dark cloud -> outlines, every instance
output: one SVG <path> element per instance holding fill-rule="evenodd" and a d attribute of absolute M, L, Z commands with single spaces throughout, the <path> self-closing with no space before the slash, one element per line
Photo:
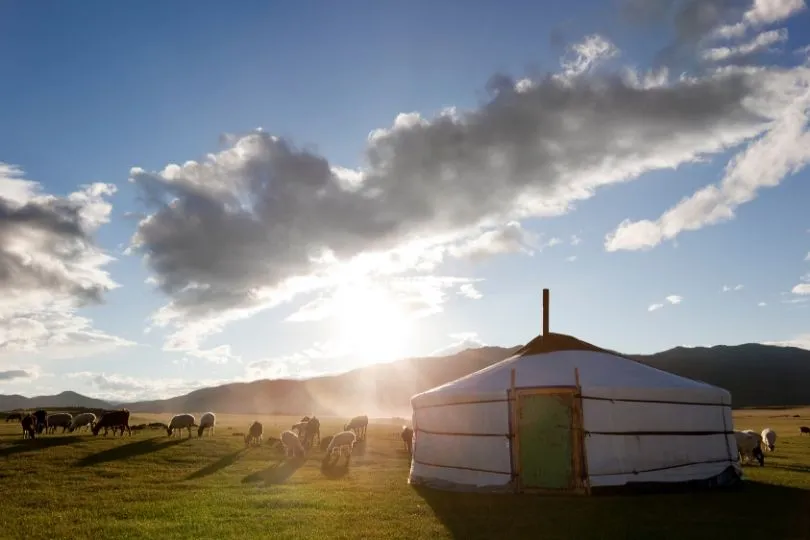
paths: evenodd
<path fill-rule="evenodd" d="M 400 115 L 395 127 L 370 137 L 362 184 L 347 188 L 346 174 L 334 171 L 326 159 L 261 131 L 236 139 L 232 147 L 202 161 L 170 166 L 160 173 L 134 168 L 130 175 L 156 213 L 140 222 L 133 240 L 133 249 L 144 254 L 160 285 L 183 315 L 200 316 L 262 303 L 262 288 L 277 286 L 289 277 L 308 274 L 318 266 L 311 260 L 327 248 L 342 260 L 366 251 L 394 248 L 411 239 L 467 229 L 489 218 L 501 220 L 519 208 L 528 214 L 558 213 L 573 201 L 589 197 L 596 187 L 638 175 L 645 170 L 673 166 L 704 152 L 715 152 L 754 133 L 759 121 L 742 103 L 758 86 L 753 76 L 739 74 L 710 77 L 663 87 L 641 88 L 616 75 L 562 79 L 548 76 L 526 91 L 515 92 L 515 81 L 504 75 L 493 77 L 488 86 L 492 97 L 477 110 L 459 115 L 446 114 L 427 122 L 415 115 Z"/>
<path fill-rule="evenodd" d="M 8 370 L 6 371 L 0 371 L 0 381 L 7 381 L 17 379 L 26 378 L 30 378 L 34 376 L 27 371 L 23 370 Z"/>

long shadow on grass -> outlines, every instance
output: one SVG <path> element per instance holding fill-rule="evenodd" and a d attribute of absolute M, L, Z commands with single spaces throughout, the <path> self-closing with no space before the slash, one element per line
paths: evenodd
<path fill-rule="evenodd" d="M 242 483 L 262 483 L 266 485 L 284 484 L 306 461 L 306 458 L 298 458 L 283 460 L 266 469 L 252 473 L 243 478 Z"/>
<path fill-rule="evenodd" d="M 77 462 L 74 466 L 83 467 L 124 459 L 147 454 L 171 447 L 186 441 L 188 439 L 174 439 L 162 442 L 158 442 L 159 438 L 151 438 L 111 448 L 85 457 Z"/>
<path fill-rule="evenodd" d="M 733 538 L 737 540 L 752 538 L 810 538 L 810 491 L 746 481 L 740 490 L 694 493 L 599 496 L 556 496 L 462 493 L 433 490 L 422 487 L 413 487 L 456 539 L 535 537 L 547 539 L 580 538 L 664 539 Z"/>
<path fill-rule="evenodd" d="M 242 455 L 245 451 L 244 448 L 237 451 L 226 455 L 214 462 L 193 473 L 186 477 L 186 480 L 192 480 L 201 478 L 215 473 L 235 463 Z"/>
<path fill-rule="evenodd" d="M 85 437 L 71 435 L 69 436 L 47 436 L 34 439 L 20 439 L 7 442 L 8 446 L 0 447 L 0 457 L 6 457 L 19 453 L 31 451 L 36 451 L 42 449 L 69 445 L 88 439 Z"/>

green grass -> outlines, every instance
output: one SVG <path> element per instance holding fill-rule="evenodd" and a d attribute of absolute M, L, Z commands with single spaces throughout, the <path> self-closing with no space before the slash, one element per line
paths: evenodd
<path fill-rule="evenodd" d="M 810 437 L 798 437 L 798 425 L 810 423 L 810 410 L 798 411 L 741 411 L 734 427 L 760 429 L 768 424 L 780 433 L 775 454 L 766 454 L 766 467 L 746 467 L 747 484 L 744 490 L 718 493 L 592 497 L 559 497 L 461 494 L 413 489 L 407 482 L 409 462 L 399 437 L 399 424 L 371 424 L 367 444 L 356 451 L 350 470 L 342 477 L 327 477 L 320 470 L 321 451 L 315 450 L 301 466 L 290 465 L 278 451 L 265 447 L 245 449 L 242 438 L 233 434 L 245 431 L 252 417 L 220 415 L 214 438 L 171 439 L 159 431 L 145 431 L 130 437 L 49 434 L 35 441 L 23 441 L 18 423 L 0 424 L 0 538 L 69 538 L 73 539 L 182 538 L 243 539 L 252 538 L 403 538 L 413 539 L 474 538 L 595 538 L 648 539 L 741 538 L 810 539 Z M 262 418 L 266 436 L 276 436 L 296 418 Z M 165 416 L 135 415 L 131 424 L 169 419 Z M 322 434 L 332 433 L 340 427 L 340 421 L 323 420 Z"/>

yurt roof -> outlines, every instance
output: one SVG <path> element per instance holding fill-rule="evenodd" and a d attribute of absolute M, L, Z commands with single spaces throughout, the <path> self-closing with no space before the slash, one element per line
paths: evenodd
<path fill-rule="evenodd" d="M 583 396 L 599 399 L 617 399 L 635 401 L 656 401 L 703 404 L 730 404 L 731 397 L 729 392 L 721 388 L 666 372 L 565 334 L 549 333 L 534 338 L 509 358 L 463 377 L 413 396 L 412 403 L 414 407 L 458 403 L 505 400 L 511 384 L 511 371 L 515 369 L 515 383 L 517 388 L 572 386 L 576 384 L 575 370 L 577 369 Z"/>

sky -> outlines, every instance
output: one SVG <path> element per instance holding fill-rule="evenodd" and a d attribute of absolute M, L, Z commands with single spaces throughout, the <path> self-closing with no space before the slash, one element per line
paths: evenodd
<path fill-rule="evenodd" d="M 441 355 L 480 345 L 515 346 L 542 332 L 542 288 L 551 290 L 550 329 L 625 353 L 651 353 L 674 347 L 758 342 L 810 348 L 810 172 L 810 11 L 803 0 L 623 0 L 571 2 L 339 2 L 281 3 L 178 0 L 166 3 L 4 1 L 0 4 L 0 394 L 42 395 L 68 390 L 117 401 L 170 397 L 204 386 L 266 378 L 305 378 L 413 356 Z"/>

